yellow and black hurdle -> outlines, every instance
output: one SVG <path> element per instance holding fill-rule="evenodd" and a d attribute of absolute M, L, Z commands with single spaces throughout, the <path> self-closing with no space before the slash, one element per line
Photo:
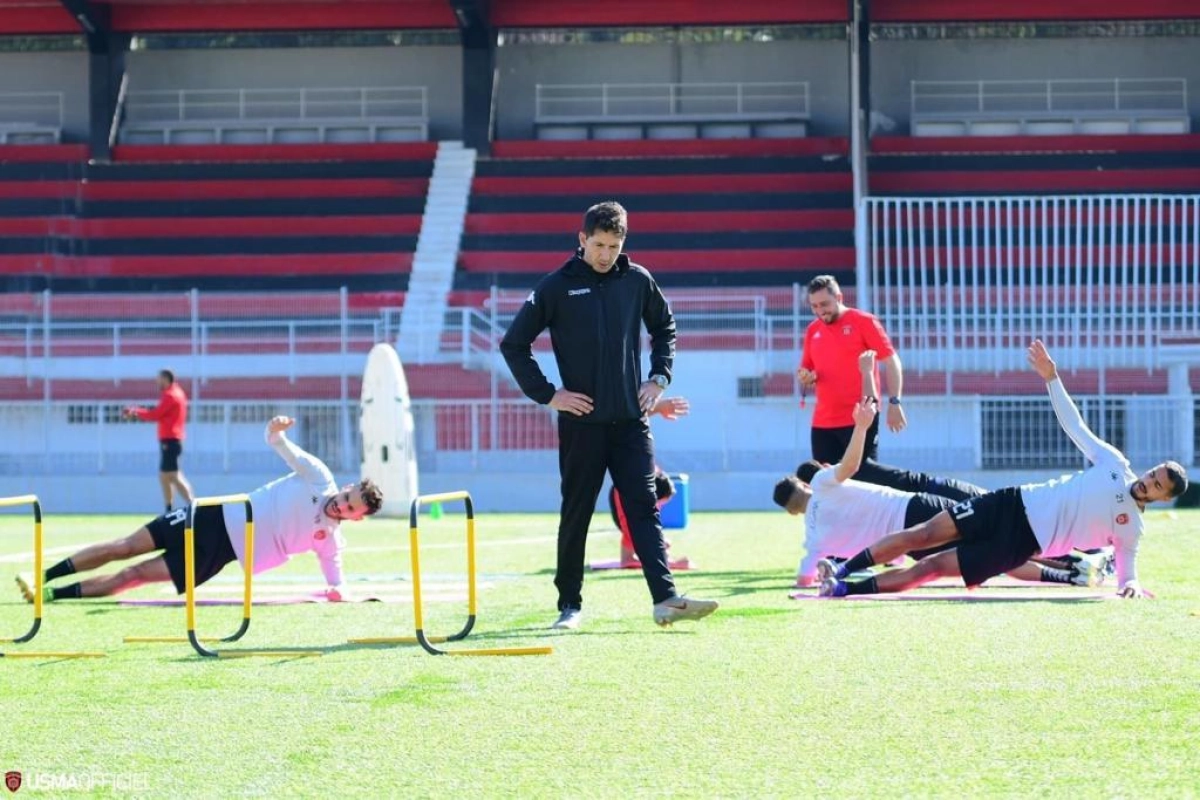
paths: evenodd
<path fill-rule="evenodd" d="M 433 655 L 476 656 L 504 656 L 545 655 L 553 652 L 553 647 L 547 646 L 465 649 L 441 649 L 434 644 L 462 641 L 472 632 L 477 618 L 477 567 L 475 518 L 473 501 L 468 491 L 460 490 L 450 492 L 417 496 L 412 502 L 410 508 L 410 551 L 412 574 L 415 637 L 373 637 L 350 639 L 352 644 L 420 644 L 424 650 Z M 465 623 L 457 633 L 443 636 L 426 635 L 423 613 L 422 581 L 420 561 L 419 512 L 423 505 L 461 501 L 464 505 L 466 524 L 466 555 L 467 559 L 468 611 Z"/>
<path fill-rule="evenodd" d="M 0 498 L 0 507 L 13 507 L 27 505 L 32 506 L 33 522 L 33 618 L 31 628 L 21 636 L 1 639 L 0 641 L 21 644 L 31 641 L 41 630 L 43 617 L 44 550 L 43 539 L 43 515 L 40 501 L 36 494 L 23 495 Z M 106 653 L 90 651 L 74 652 L 29 651 L 0 652 L 0 658 L 13 659 L 66 659 L 99 658 L 104 657 Z"/>

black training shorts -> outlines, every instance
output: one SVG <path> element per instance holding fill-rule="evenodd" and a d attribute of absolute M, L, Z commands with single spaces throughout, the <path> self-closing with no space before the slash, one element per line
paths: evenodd
<path fill-rule="evenodd" d="M 160 459 L 160 472 L 179 472 L 178 460 L 182 453 L 182 442 L 178 439 L 165 439 L 160 441 L 161 458 Z"/>
<path fill-rule="evenodd" d="M 1041 549 L 1029 523 L 1019 488 L 1011 487 L 957 503 L 949 511 L 961 537 L 957 544 L 958 560 L 964 582 L 968 587 L 978 586 L 988 579 L 1016 568 L 1027 561 Z"/>
<path fill-rule="evenodd" d="M 224 566 L 236 559 L 224 520 L 223 511 L 220 506 L 201 506 L 196 511 L 194 524 L 195 556 L 195 579 L 198 587 L 221 571 Z M 185 589 L 184 534 L 189 508 L 174 510 L 156 518 L 146 526 L 152 537 L 156 549 L 161 549 L 173 583 L 178 593 L 183 594 Z"/>

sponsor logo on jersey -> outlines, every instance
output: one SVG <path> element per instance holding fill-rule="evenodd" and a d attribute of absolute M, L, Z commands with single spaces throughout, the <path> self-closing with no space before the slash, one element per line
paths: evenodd
<path fill-rule="evenodd" d="M 1116 523 L 1119 525 L 1123 525 L 1128 524 L 1129 520 L 1129 515 L 1126 513 L 1121 513 L 1116 516 Z"/>
<path fill-rule="evenodd" d="M 848 325 L 844 325 L 842 330 L 843 335 L 850 335 L 852 332 L 852 327 Z"/>
<path fill-rule="evenodd" d="M 591 293 L 591 288 L 582 288 L 580 289 L 573 289 L 568 291 L 568 296 L 572 296 L 585 295 Z"/>

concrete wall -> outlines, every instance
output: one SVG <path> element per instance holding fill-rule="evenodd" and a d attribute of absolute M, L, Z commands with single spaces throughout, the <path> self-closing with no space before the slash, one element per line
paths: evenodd
<path fill-rule="evenodd" d="M 127 63 L 131 91 L 194 89 L 265 88 L 343 88 L 423 86 L 427 88 L 429 111 L 429 135 L 431 140 L 461 138 L 462 75 L 460 49 L 456 46 L 415 46 L 388 48 L 306 48 L 142 51 L 131 53 Z"/>
<path fill-rule="evenodd" d="M 808 135 L 848 136 L 848 58 L 846 41 L 784 42 L 771 43 L 506 45 L 497 49 L 497 139 L 532 139 L 536 84 L 771 82 L 809 82 L 812 117 Z"/>
<path fill-rule="evenodd" d="M 0 53 L 0 92 L 62 92 L 64 97 L 63 141 L 87 141 L 89 126 L 88 91 L 88 55 L 84 52 L 40 52 L 36 53 Z"/>
<path fill-rule="evenodd" d="M 1187 79 L 1189 112 L 1194 121 L 1200 117 L 1200 100 L 1196 99 L 1200 83 L 1200 38 L 1148 38 L 1140 39 L 1088 39 L 892 41 L 877 41 L 872 46 L 871 80 L 873 109 L 897 122 L 896 134 L 908 134 L 911 102 L 910 82 L 916 80 L 1017 80 L 1141 78 L 1183 78 Z"/>

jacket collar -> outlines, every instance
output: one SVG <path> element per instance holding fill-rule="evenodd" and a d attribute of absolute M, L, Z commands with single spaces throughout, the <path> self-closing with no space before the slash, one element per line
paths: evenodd
<path fill-rule="evenodd" d="M 578 248 L 573 257 L 564 264 L 563 269 L 566 274 L 577 276 L 592 276 L 599 279 L 605 277 L 595 271 L 582 257 L 582 248 Z M 630 262 L 626 253 L 622 252 L 618 257 L 613 269 L 606 275 L 622 275 L 629 271 Z"/>

